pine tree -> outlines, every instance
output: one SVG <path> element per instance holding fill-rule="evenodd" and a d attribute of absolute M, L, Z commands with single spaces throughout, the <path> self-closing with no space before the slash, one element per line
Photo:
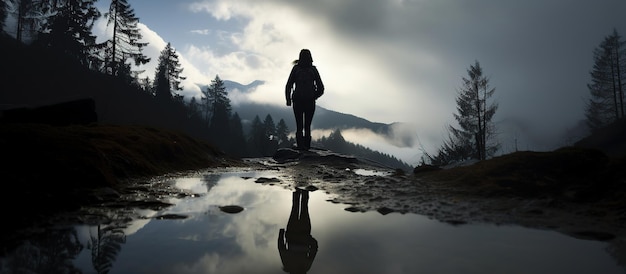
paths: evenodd
<path fill-rule="evenodd" d="M 5 22 L 8 15 L 8 1 L 0 1 L 0 34 L 2 34 L 6 33 L 5 28 L 4 30 L 5 24 Z"/>
<path fill-rule="evenodd" d="M 278 142 L 276 126 L 271 115 L 267 114 L 263 123 L 264 129 L 265 129 L 263 149 L 263 154 L 267 156 L 274 154 L 278 147 Z"/>
<path fill-rule="evenodd" d="M 212 112 L 211 116 L 214 116 L 217 109 L 221 107 L 227 112 L 230 113 L 232 109 L 230 103 L 226 89 L 225 84 L 217 74 L 216 76 L 207 89 L 207 99 L 211 108 L 211 112 Z"/>
<path fill-rule="evenodd" d="M 92 34 L 92 28 L 101 15 L 95 6 L 96 0 L 60 0 L 55 2 L 52 8 L 52 14 L 48 19 L 42 32 L 39 36 L 37 43 L 51 48 L 55 51 L 70 57 L 82 64 L 89 67 L 93 67 L 97 62 L 94 54 L 103 46 L 96 43 L 96 36 Z"/>
<path fill-rule="evenodd" d="M 254 157 L 261 156 L 263 155 L 263 148 L 265 141 L 265 128 L 263 123 L 258 115 L 256 115 L 251 124 L 251 129 L 248 141 L 250 154 Z"/>
<path fill-rule="evenodd" d="M 499 145 L 494 140 L 495 127 L 491 121 L 497 109 L 497 104 L 492 102 L 488 104 L 488 100 L 494 93 L 496 88 L 490 88 L 488 78 L 483 75 L 483 71 L 478 61 L 467 70 L 469 78 L 462 77 L 463 84 L 456 98 L 457 108 L 458 113 L 452 114 L 460 127 L 448 126 L 449 132 L 449 136 L 440 149 L 435 157 L 430 157 L 432 162 L 439 164 L 446 164 L 453 161 L 461 161 L 473 158 L 479 160 L 484 160 L 492 156 L 499 149 Z"/>
<path fill-rule="evenodd" d="M 325 140 L 325 143 L 328 149 L 338 152 L 343 152 L 347 151 L 346 146 L 346 142 L 344 138 L 341 133 L 340 129 L 335 129 L 330 134 Z"/>
<path fill-rule="evenodd" d="M 22 42 L 26 42 L 25 35 L 34 35 L 42 26 L 47 18 L 50 7 L 55 0 L 4 0 L 1 2 L 5 2 L 7 9 L 7 13 L 11 13 L 16 15 L 16 25 L 15 36 L 17 41 Z"/>
<path fill-rule="evenodd" d="M 153 81 L 147 76 L 138 80 L 139 84 L 141 90 L 149 94 L 154 95 Z"/>
<path fill-rule="evenodd" d="M 210 88 L 208 87 L 200 90 L 202 94 L 201 97 L 201 103 L 200 103 L 202 115 L 204 119 L 208 122 L 209 121 L 211 116 L 212 102 L 211 97 L 212 97 Z"/>
<path fill-rule="evenodd" d="M 593 130 L 607 125 L 615 121 L 624 117 L 624 103 L 623 80 L 626 69 L 626 63 L 624 43 L 615 29 L 612 34 L 607 36 L 593 52 L 594 66 L 590 73 L 591 77 L 591 82 L 587 86 L 590 92 L 591 97 L 587 103 L 585 113 L 587 120 L 587 125 Z"/>
<path fill-rule="evenodd" d="M 471 142 L 472 138 L 461 139 L 454 136 L 449 130 L 447 138 L 445 138 L 442 145 L 434 156 L 432 156 L 427 153 L 424 155 L 430 160 L 431 164 L 436 165 L 446 165 L 453 162 L 458 161 L 464 160 L 472 158 L 475 154 L 473 151 L 474 147 L 473 147 Z"/>
<path fill-rule="evenodd" d="M 108 25 L 113 25 L 112 37 L 108 41 L 108 46 L 106 50 L 106 57 L 105 63 L 107 67 L 107 71 L 112 75 L 119 75 L 123 71 L 126 77 L 131 76 L 136 76 L 129 72 L 128 68 L 123 68 L 128 59 L 132 59 L 136 66 L 148 63 L 150 59 L 142 53 L 143 49 L 149 43 L 139 42 L 142 36 L 137 25 L 139 21 L 131 7 L 126 0 L 111 0 L 109 10 L 105 15 L 108 19 Z"/>
<path fill-rule="evenodd" d="M 192 119 L 195 119 L 200 117 L 200 105 L 197 100 L 196 97 L 192 97 L 190 100 L 190 101 L 187 108 L 188 113 L 188 117 Z"/>
<path fill-rule="evenodd" d="M 129 86 L 134 86 L 132 87 L 140 88 L 140 84 L 137 78 L 137 73 L 132 72 L 131 64 L 127 63 L 119 63 L 117 67 L 117 72 L 116 77 L 122 80 L 122 82 Z"/>
<path fill-rule="evenodd" d="M 161 69 L 157 67 L 154 84 L 152 88 L 153 88 L 155 97 L 160 100 L 165 101 L 171 100 L 172 96 L 170 88 L 170 84 L 166 69 Z"/>
<path fill-rule="evenodd" d="M 276 127 L 272 117 L 270 114 L 267 114 L 264 120 L 264 128 L 265 126 L 266 135 L 268 138 L 269 139 L 273 139 L 277 138 L 276 133 Z"/>
<path fill-rule="evenodd" d="M 232 116 L 230 122 L 230 147 L 229 151 L 231 155 L 239 157 L 243 157 L 247 153 L 246 146 L 246 140 L 244 134 L 240 116 L 235 112 Z"/>
<path fill-rule="evenodd" d="M 209 125 L 209 131 L 212 136 L 212 141 L 219 147 L 223 149 L 227 146 L 229 138 L 228 133 L 231 131 L 229 130 L 230 118 L 232 109 L 230 103 L 230 99 L 228 98 L 224 82 L 223 82 L 217 74 L 215 78 L 211 83 L 208 88 L 207 94 L 210 96 L 207 99 L 211 106 L 211 117 Z"/>
<path fill-rule="evenodd" d="M 178 56 L 174 48 L 173 48 L 169 42 L 161 52 L 158 62 L 155 79 L 155 95 L 157 98 L 170 99 L 172 98 L 172 92 L 178 91 L 182 90 L 181 81 L 187 78 L 181 75 L 183 70 L 179 62 Z"/>
<path fill-rule="evenodd" d="M 31 14 L 34 13 L 36 4 L 33 0 L 17 0 L 17 13 L 16 36 L 15 36 L 18 41 L 23 42 L 23 31 L 26 29 L 33 29 L 34 23 Z"/>
<path fill-rule="evenodd" d="M 484 160 L 492 156 L 499 148 L 499 144 L 495 143 L 493 139 L 495 131 L 494 125 L 492 119 L 498 107 L 494 102 L 488 103 L 489 98 L 493 96 L 495 88 L 489 88 L 489 79 L 483 75 L 483 72 L 478 61 L 467 71 L 471 79 L 463 78 L 464 85 L 457 99 L 457 109 L 459 113 L 455 114 L 455 118 L 459 124 L 460 129 L 450 128 L 455 136 L 470 137 L 470 139 L 465 141 L 471 143 L 472 136 L 474 140 L 473 144 L 474 146 L 475 159 Z"/>
<path fill-rule="evenodd" d="M 224 83 L 217 74 L 213 81 L 212 80 L 210 85 L 205 89 L 201 90 L 203 96 L 201 97 L 203 112 L 204 110 L 204 118 L 209 122 L 212 118 L 213 114 L 215 110 L 215 106 L 222 104 L 228 108 L 229 112 L 231 108 L 230 101 L 227 96 Z"/>
<path fill-rule="evenodd" d="M 276 127 L 276 134 L 278 142 L 279 147 L 289 147 L 292 145 L 289 141 L 288 132 L 289 134 L 289 129 L 284 119 L 280 119 Z"/>
<path fill-rule="evenodd" d="M 126 236 L 123 229 L 117 225 L 97 225 L 97 233 L 94 235 L 90 233 L 90 237 L 87 243 L 87 248 L 91 250 L 92 264 L 97 273 L 109 273 L 109 272 L 113 266 L 113 263 L 122 249 L 122 244 L 126 243 Z"/>

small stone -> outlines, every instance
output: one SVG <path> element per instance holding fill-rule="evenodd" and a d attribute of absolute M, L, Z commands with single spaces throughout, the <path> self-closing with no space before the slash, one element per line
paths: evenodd
<path fill-rule="evenodd" d="M 178 219 L 186 219 L 187 217 L 186 215 L 174 214 L 163 214 L 165 215 L 161 215 L 154 217 L 155 219 L 162 220 L 167 219 L 171 220 Z"/>
<path fill-rule="evenodd" d="M 220 210 L 226 213 L 232 213 L 230 214 L 238 213 L 244 210 L 244 208 L 240 206 L 236 205 L 228 205 L 226 206 L 219 206 Z"/>
<path fill-rule="evenodd" d="M 258 183 L 262 183 L 260 184 L 267 183 L 276 183 L 280 182 L 280 180 L 274 177 L 272 178 L 260 177 L 262 178 L 259 178 L 254 182 Z"/>
<path fill-rule="evenodd" d="M 377 210 L 380 214 L 385 215 L 386 215 L 395 211 L 396 210 L 386 207 L 380 207 L 382 208 L 378 208 Z"/>
<path fill-rule="evenodd" d="M 457 220 L 451 219 L 449 220 L 445 220 L 444 222 L 454 226 L 462 225 L 467 224 L 467 222 L 462 220 Z"/>
<path fill-rule="evenodd" d="M 362 210 L 360 208 L 352 206 L 352 207 L 345 208 L 344 210 L 351 212 L 361 212 Z"/>
<path fill-rule="evenodd" d="M 318 188 L 318 187 L 311 185 L 309 185 L 304 188 L 304 189 L 308 191 L 313 192 L 319 189 Z"/>

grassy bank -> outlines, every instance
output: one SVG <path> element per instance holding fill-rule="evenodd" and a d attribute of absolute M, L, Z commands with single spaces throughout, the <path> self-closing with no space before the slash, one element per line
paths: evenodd
<path fill-rule="evenodd" d="M 1 202 L 10 223 L 19 226 L 38 216 L 45 216 L 58 210 L 64 210 L 78 207 L 86 203 L 90 203 L 92 198 L 87 193 L 94 189 L 103 187 L 118 188 L 131 179 L 156 176 L 174 172 L 213 167 L 241 165 L 241 161 L 226 155 L 205 142 L 191 138 L 184 134 L 168 130 L 139 126 L 99 125 L 58 127 L 40 124 L 13 124 L 5 123 L 0 125 L 0 151 L 2 151 L 2 162 L 0 169 L 4 197 Z"/>

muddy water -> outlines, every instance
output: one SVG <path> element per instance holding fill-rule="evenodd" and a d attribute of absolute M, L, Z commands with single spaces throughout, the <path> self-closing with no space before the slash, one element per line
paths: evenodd
<path fill-rule="evenodd" d="M 606 251 L 607 243 L 576 239 L 554 232 L 528 229 L 514 226 L 476 225 L 455 226 L 429 219 L 421 215 L 393 213 L 382 216 L 379 212 L 355 213 L 343 210 L 348 206 L 328 202 L 332 197 L 321 191 L 296 191 L 278 186 L 254 183 L 259 177 L 272 178 L 281 175 L 269 171 L 208 174 L 172 179 L 174 186 L 199 194 L 194 197 L 170 200 L 175 205 L 159 212 L 147 210 L 139 212 L 144 218 L 130 220 L 120 216 L 109 223 L 98 226 L 74 226 L 50 233 L 49 244 L 38 248 L 26 248 L 29 252 L 16 253 L 9 261 L 4 260 L 4 272 L 11 273 L 11 266 L 34 269 L 19 262 L 35 258 L 55 258 L 58 268 L 66 270 L 75 269 L 85 273 L 285 273 L 285 268 L 297 268 L 313 273 L 573 273 L 626 273 Z M 228 205 L 243 206 L 243 211 L 236 213 L 224 213 L 219 207 Z M 278 248 L 281 228 L 291 232 L 288 239 L 282 238 L 286 249 Z M 300 217 L 288 225 L 294 203 Z M 294 243 L 296 238 L 301 240 L 299 244 Z M 310 225 L 306 220 L 308 210 Z"/>

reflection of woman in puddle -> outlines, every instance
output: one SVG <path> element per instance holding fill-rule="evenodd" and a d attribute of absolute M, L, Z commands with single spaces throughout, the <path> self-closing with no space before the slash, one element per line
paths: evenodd
<path fill-rule="evenodd" d="M 281 228 L 279 232 L 278 243 L 278 247 L 283 266 L 284 271 L 290 273 L 306 273 L 310 268 L 316 255 L 318 248 L 317 241 L 311 235 L 311 224 L 308 209 L 309 192 L 306 190 L 297 189 L 293 193 L 292 209 L 286 229 Z"/>

